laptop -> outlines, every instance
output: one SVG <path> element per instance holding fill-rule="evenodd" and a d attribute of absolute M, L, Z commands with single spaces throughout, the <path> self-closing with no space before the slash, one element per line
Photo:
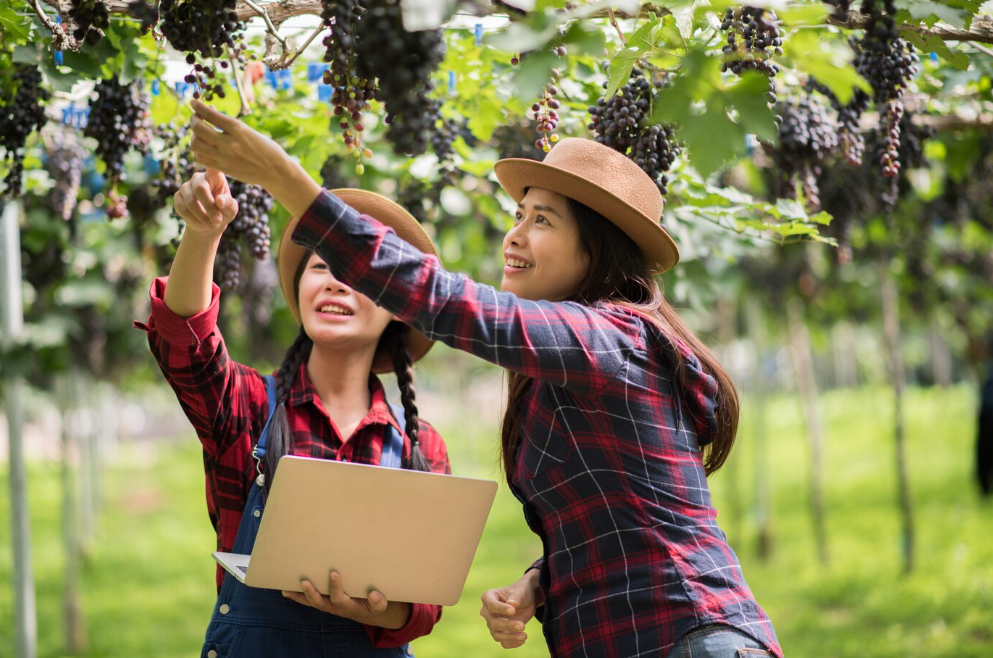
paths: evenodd
<path fill-rule="evenodd" d="M 392 601 L 450 606 L 458 603 L 498 486 L 494 481 L 286 455 L 279 462 L 251 556 L 214 551 L 213 558 L 229 573 L 247 586 L 277 590 L 302 591 L 299 581 L 307 578 L 321 594 L 329 594 L 328 574 L 332 569 L 340 573 L 348 595 L 363 599 L 375 589 Z"/>

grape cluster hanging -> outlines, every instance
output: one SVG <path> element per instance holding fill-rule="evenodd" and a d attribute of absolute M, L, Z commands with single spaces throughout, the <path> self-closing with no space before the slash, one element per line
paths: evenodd
<path fill-rule="evenodd" d="M 650 123 L 652 108 L 666 84 L 660 80 L 652 81 L 645 77 L 641 69 L 633 68 L 629 80 L 610 98 L 600 97 L 595 105 L 588 107 L 591 118 L 588 128 L 596 132 L 596 141 L 625 154 L 645 172 L 663 195 L 667 194 L 669 179 L 667 173 L 681 152 L 673 126 Z"/>

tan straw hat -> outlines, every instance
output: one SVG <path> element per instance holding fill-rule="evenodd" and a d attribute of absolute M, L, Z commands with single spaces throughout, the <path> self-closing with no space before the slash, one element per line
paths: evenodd
<path fill-rule="evenodd" d="M 626 156 L 611 148 L 591 140 L 567 137 L 555 145 L 541 162 L 520 158 L 502 159 L 495 164 L 494 170 L 501 185 L 515 201 L 521 202 L 529 186 L 547 189 L 584 204 L 614 223 L 640 247 L 649 265 L 657 272 L 663 272 L 677 265 L 679 255 L 675 243 L 661 225 L 664 201 L 658 189 L 646 173 Z"/>
<path fill-rule="evenodd" d="M 418 221 L 404 208 L 383 196 L 372 192 L 358 189 L 334 189 L 333 193 L 345 203 L 359 212 L 370 216 L 393 229 L 399 237 L 423 252 L 438 256 L 436 248 Z M 291 218 L 284 229 L 279 246 L 278 265 L 281 288 L 288 307 L 297 324 L 302 324 L 294 283 L 296 272 L 301 262 L 310 253 L 307 249 L 293 242 L 291 236 L 297 225 L 299 218 Z M 407 344 L 412 361 L 416 362 L 428 352 L 434 343 L 422 333 L 410 327 Z M 394 371 L 392 359 L 384 351 L 375 355 L 372 369 L 376 374 Z"/>

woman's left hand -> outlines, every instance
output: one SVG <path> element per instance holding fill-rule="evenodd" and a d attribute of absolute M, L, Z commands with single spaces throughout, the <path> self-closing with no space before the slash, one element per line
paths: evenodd
<path fill-rule="evenodd" d="M 319 593 L 310 581 L 304 580 L 300 582 L 304 593 L 286 591 L 282 592 L 283 596 L 301 604 L 364 624 L 392 629 L 398 629 L 405 625 L 410 612 L 410 604 L 394 602 L 390 603 L 379 591 L 372 591 L 367 599 L 351 598 L 345 591 L 341 575 L 332 570 L 329 575 L 329 595 L 325 596 Z"/>
<path fill-rule="evenodd" d="M 256 131 L 238 119 L 230 117 L 199 101 L 193 99 L 191 106 L 195 113 L 191 119 L 193 136 L 191 146 L 199 163 L 211 169 L 216 169 L 244 183 L 259 185 L 267 189 L 278 180 L 279 172 L 289 160 L 289 156 L 274 140 Z"/>

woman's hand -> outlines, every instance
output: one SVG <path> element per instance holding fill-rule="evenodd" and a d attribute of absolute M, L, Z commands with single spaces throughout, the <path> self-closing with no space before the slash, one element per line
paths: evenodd
<path fill-rule="evenodd" d="M 193 99 L 191 106 L 195 113 L 191 120 L 193 136 L 191 146 L 198 162 L 210 169 L 216 169 L 240 181 L 265 187 L 272 183 L 274 175 L 288 157 L 285 151 L 272 139 L 254 130 L 238 119 L 230 117 L 199 101 Z"/>
<path fill-rule="evenodd" d="M 372 591 L 367 599 L 352 598 L 345 592 L 341 575 L 332 570 L 329 575 L 329 595 L 325 596 L 319 593 L 310 581 L 306 580 L 301 581 L 303 593 L 286 591 L 282 592 L 283 596 L 304 605 L 367 625 L 376 626 L 394 630 L 403 627 L 407 622 L 410 612 L 410 603 L 389 602 L 379 591 Z"/>
<path fill-rule="evenodd" d="M 195 173 L 192 178 L 181 186 L 174 196 L 174 210 L 186 223 L 186 230 L 199 234 L 212 236 L 219 235 L 237 215 L 239 207 L 237 201 L 233 198 L 225 176 L 216 170 L 209 169 L 205 172 Z"/>
<path fill-rule="evenodd" d="M 538 570 L 531 570 L 510 586 L 486 591 L 481 597 L 482 603 L 480 614 L 485 620 L 492 637 L 506 649 L 519 648 L 527 639 L 527 635 L 524 631 L 526 623 L 534 617 L 541 593 L 538 584 Z"/>
<path fill-rule="evenodd" d="M 320 186 L 272 139 L 256 131 L 237 119 L 230 117 L 199 101 L 193 99 L 191 106 L 195 113 L 191 120 L 193 135 L 191 145 L 198 162 L 210 169 L 216 169 L 242 182 L 262 186 L 294 216 L 300 216 L 308 209 L 321 190 Z"/>

